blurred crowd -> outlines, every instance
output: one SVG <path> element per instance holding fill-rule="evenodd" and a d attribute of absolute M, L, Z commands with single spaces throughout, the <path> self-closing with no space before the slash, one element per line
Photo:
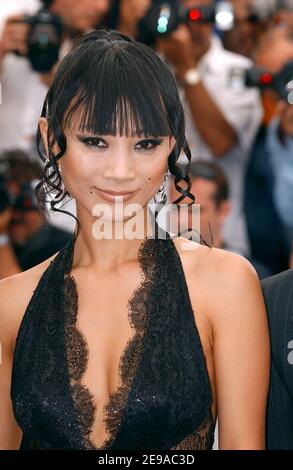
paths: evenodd
<path fill-rule="evenodd" d="M 153 47 L 171 69 L 177 81 L 186 117 L 186 135 L 192 156 L 189 172 L 196 204 L 200 204 L 201 232 L 203 240 L 214 246 L 239 253 L 251 260 L 261 279 L 293 266 L 293 13 L 293 0 L 234 0 L 230 1 L 194 0 L 163 1 L 154 0 L 0 0 L 0 279 L 34 266 L 58 251 L 67 240 L 76 225 L 74 219 L 63 214 L 50 212 L 50 220 L 46 220 L 38 207 L 34 192 L 35 183 L 42 177 L 42 163 L 36 151 L 35 135 L 44 100 L 58 64 L 83 33 L 102 27 L 113 28 Z M 170 203 L 179 196 L 171 177 L 167 195 Z M 75 214 L 75 202 L 68 198 L 62 205 L 65 210 Z M 179 164 L 186 165 L 186 157 L 182 155 Z M 191 202 L 185 198 L 181 203 Z"/>

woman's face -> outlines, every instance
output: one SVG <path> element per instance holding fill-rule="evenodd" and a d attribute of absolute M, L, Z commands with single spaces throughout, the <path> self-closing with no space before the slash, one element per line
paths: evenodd
<path fill-rule="evenodd" d="M 115 203 L 123 200 L 123 205 L 138 204 L 143 208 L 151 199 L 159 189 L 168 166 L 168 158 L 175 144 L 175 138 L 170 136 L 158 137 L 135 137 L 103 135 L 96 135 L 85 133 L 73 128 L 68 128 L 64 130 L 67 140 L 67 148 L 65 153 L 58 162 L 60 166 L 62 178 L 66 188 L 70 195 L 76 199 L 77 208 L 92 214 L 93 208 L 98 204 L 108 204 L 113 210 Z M 132 194 L 114 199 L 115 195 L 104 194 L 101 190 L 108 191 L 123 192 Z M 41 117 L 40 123 L 43 139 L 46 134 L 47 120 Z M 54 154 L 60 149 L 56 148 Z"/>

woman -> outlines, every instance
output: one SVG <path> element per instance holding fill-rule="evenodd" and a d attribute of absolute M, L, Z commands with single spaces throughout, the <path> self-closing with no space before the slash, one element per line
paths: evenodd
<path fill-rule="evenodd" d="M 1 338 L 2 346 L 0 447 L 4 449 L 105 449 L 206 449 L 212 448 L 215 419 L 219 420 L 219 448 L 224 449 L 263 449 L 265 412 L 268 383 L 269 349 L 267 323 L 263 299 L 255 271 L 243 257 L 178 237 L 173 240 L 155 221 L 155 237 L 148 204 L 153 197 L 158 204 L 164 200 L 164 183 L 169 170 L 175 177 L 175 183 L 182 194 L 176 203 L 188 195 L 193 200 L 189 178 L 176 163 L 182 148 L 190 161 L 190 152 L 185 140 L 183 111 L 173 75 L 152 49 L 114 31 L 101 30 L 89 33 L 81 39 L 79 45 L 63 59 L 45 101 L 38 134 L 40 154 L 46 162 L 44 180 L 38 188 L 39 198 L 43 190 L 56 197 L 52 201 L 53 209 L 68 194 L 76 199 L 78 229 L 70 241 L 55 255 L 32 269 L 1 281 Z M 140 237 L 132 237 L 128 226 L 139 215 Z M 123 202 L 124 212 L 115 211 Z M 187 183 L 187 189 L 180 185 L 183 180 Z"/>

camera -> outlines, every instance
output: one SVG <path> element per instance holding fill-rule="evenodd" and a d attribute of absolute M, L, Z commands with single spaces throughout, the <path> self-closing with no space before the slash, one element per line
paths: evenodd
<path fill-rule="evenodd" d="M 44 73 L 49 72 L 58 60 L 61 43 L 61 38 L 63 30 L 63 24 L 60 17 L 45 9 L 41 9 L 35 16 L 25 16 L 20 20 L 15 21 L 30 25 L 30 29 L 27 44 L 28 48 L 27 57 L 30 62 L 32 69 L 40 73 Z M 20 53 L 14 52 L 18 55 Z"/>
<path fill-rule="evenodd" d="M 19 195 L 15 198 L 13 206 L 15 210 L 18 210 L 22 212 L 36 210 L 34 211 L 38 211 L 38 204 L 34 189 L 34 181 L 30 181 L 28 182 L 24 182 L 21 186 Z"/>
<path fill-rule="evenodd" d="M 162 36 L 166 36 L 176 29 L 180 23 L 192 22 L 201 23 L 210 23 L 215 25 L 217 29 L 224 31 L 231 29 L 234 25 L 234 9 L 232 3 L 225 1 L 218 2 L 214 5 L 208 6 L 197 6 L 196 1 L 193 7 L 188 9 L 184 8 L 181 1 L 176 0 L 172 1 L 160 0 L 154 0 L 151 6 L 144 17 L 139 23 L 138 27 L 139 31 L 139 39 L 148 44 L 154 43 L 157 37 Z"/>
<path fill-rule="evenodd" d="M 274 90 L 278 94 L 279 98 L 287 100 L 289 92 L 288 84 L 292 82 L 293 74 L 293 60 L 289 60 L 284 66 L 281 71 L 276 74 L 272 74 L 263 68 L 255 67 L 250 69 L 234 68 L 231 70 L 230 79 L 230 85 L 235 89 L 242 89 L 245 87 L 256 87 L 262 90 L 270 88 Z"/>

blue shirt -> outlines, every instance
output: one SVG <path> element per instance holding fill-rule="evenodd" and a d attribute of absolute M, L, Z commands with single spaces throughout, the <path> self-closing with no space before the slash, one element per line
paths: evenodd
<path fill-rule="evenodd" d="M 268 129 L 267 138 L 267 146 L 270 156 L 275 180 L 274 189 L 274 195 L 276 206 L 280 216 L 286 225 L 290 229 L 293 239 L 293 138 L 290 136 L 284 136 L 284 143 L 281 142 L 278 135 L 279 119 L 278 117 L 273 119 Z"/>

